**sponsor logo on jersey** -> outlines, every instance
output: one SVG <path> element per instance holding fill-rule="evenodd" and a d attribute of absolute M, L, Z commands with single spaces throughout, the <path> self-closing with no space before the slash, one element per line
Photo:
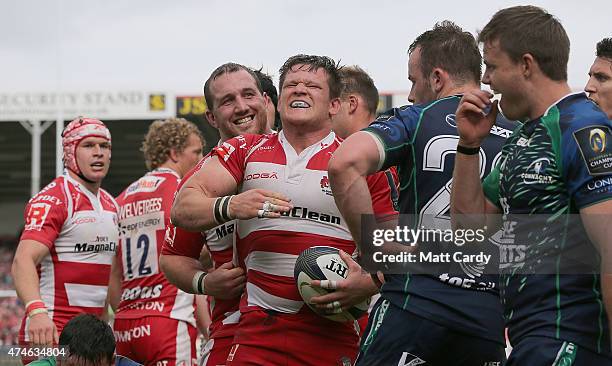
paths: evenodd
<path fill-rule="evenodd" d="M 31 204 L 28 212 L 26 226 L 25 224 L 24 231 L 33 230 L 40 231 L 45 223 L 46 219 L 51 207 L 51 205 L 44 203 L 35 203 Z"/>
<path fill-rule="evenodd" d="M 165 305 L 163 302 L 157 301 L 148 301 L 146 302 L 135 302 L 131 303 L 124 307 L 122 305 L 121 311 L 128 310 L 153 310 L 162 313 L 164 310 Z"/>
<path fill-rule="evenodd" d="M 111 252 L 115 252 L 117 246 L 115 242 L 110 242 L 108 243 L 98 243 L 94 244 L 86 243 L 76 243 L 74 247 L 74 252 L 84 253 L 93 252 L 97 253 L 105 251 Z"/>
<path fill-rule="evenodd" d="M 415 366 L 419 365 L 424 364 L 427 362 L 415 355 L 408 352 L 403 352 L 402 356 L 397 365 L 400 366 Z"/>
<path fill-rule="evenodd" d="M 133 300 L 142 299 L 149 299 L 156 298 L 160 297 L 163 289 L 163 284 L 158 284 L 154 286 L 142 286 L 144 287 L 137 286 L 133 288 L 127 288 L 122 291 L 121 301 Z"/>
<path fill-rule="evenodd" d="M 129 217 L 139 216 L 144 215 L 150 213 L 161 211 L 162 205 L 162 198 L 158 197 L 144 200 L 139 200 L 134 202 L 130 202 L 126 203 L 120 207 L 119 214 L 119 221 Z"/>
<path fill-rule="evenodd" d="M 612 174 L 612 130 L 607 126 L 598 126 L 596 127 L 586 127 L 574 132 L 574 136 L 590 175 L 605 175 Z"/>
<path fill-rule="evenodd" d="M 512 131 L 496 125 L 493 125 L 490 131 L 491 134 L 502 137 L 503 138 L 508 138 L 512 135 Z"/>
<path fill-rule="evenodd" d="M 132 340 L 151 335 L 150 325 L 139 326 L 134 328 L 122 331 L 114 330 L 115 338 L 120 342 L 128 342 Z"/>
<path fill-rule="evenodd" d="M 447 124 L 454 128 L 458 127 L 457 126 L 455 118 L 455 114 L 448 114 L 447 116 L 446 114 L 445 120 Z"/>
<path fill-rule="evenodd" d="M 71 222 L 71 223 L 75 225 L 78 225 L 90 223 L 95 223 L 96 221 L 96 217 L 79 217 L 75 219 Z"/>
<path fill-rule="evenodd" d="M 553 177 L 546 174 L 550 165 L 550 161 L 547 157 L 543 157 L 537 159 L 531 163 L 528 167 L 526 172 L 519 174 L 525 184 L 549 184 L 553 182 Z"/>
<path fill-rule="evenodd" d="M 531 140 L 524 137 L 520 137 L 517 141 L 517 145 L 522 147 L 526 147 L 530 146 Z"/>
<path fill-rule="evenodd" d="M 601 193 L 608 192 L 612 190 L 612 177 L 607 177 L 609 178 L 605 178 L 597 180 L 592 181 L 587 184 L 587 189 L 590 191 L 595 191 L 599 193 Z"/>
<path fill-rule="evenodd" d="M 330 183 L 329 179 L 327 175 L 324 175 L 320 181 L 321 191 L 327 195 L 331 196 L 332 194 Z"/>
<path fill-rule="evenodd" d="M 453 276 L 448 273 L 444 273 L 440 275 L 439 274 L 438 279 L 443 283 L 459 287 L 469 289 L 474 289 L 480 291 L 488 291 L 496 288 L 496 283 L 491 281 L 478 281 L 473 278 L 467 278 L 463 277 Z"/>
<path fill-rule="evenodd" d="M 145 176 L 130 185 L 127 189 L 125 195 L 126 197 L 133 194 L 140 193 L 149 192 L 153 192 L 157 190 L 160 185 L 164 182 L 166 178 L 157 176 Z"/>
<path fill-rule="evenodd" d="M 294 207 L 291 211 L 287 212 L 282 212 L 281 215 L 290 217 L 307 219 L 324 222 L 328 222 L 334 224 L 340 225 L 341 221 L 340 217 L 323 213 L 316 212 L 305 207 Z"/>
<path fill-rule="evenodd" d="M 218 226 L 215 230 L 216 236 L 217 234 L 217 239 L 219 240 L 228 235 L 233 233 L 235 228 L 235 223 L 230 223 L 232 224 L 225 224 Z"/>
<path fill-rule="evenodd" d="M 133 232 L 137 230 L 140 230 L 151 227 L 158 227 L 164 224 L 160 218 L 153 217 L 135 222 L 132 222 L 128 224 L 123 223 L 119 225 L 120 227 L 120 234 L 125 236 L 129 232 Z"/>
<path fill-rule="evenodd" d="M 34 197 L 29 201 L 32 202 L 40 202 L 42 201 L 49 202 L 56 205 L 61 205 L 62 201 L 58 198 L 56 196 L 50 195 L 44 195 L 38 194 L 38 195 Z"/>
<path fill-rule="evenodd" d="M 245 181 L 261 179 L 278 179 L 278 176 L 276 172 L 262 172 L 260 173 L 256 173 L 248 174 L 244 179 Z"/>

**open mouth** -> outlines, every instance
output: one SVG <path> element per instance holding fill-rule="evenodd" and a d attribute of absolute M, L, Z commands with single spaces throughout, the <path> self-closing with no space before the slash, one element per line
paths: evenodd
<path fill-rule="evenodd" d="M 89 165 L 93 168 L 100 169 L 104 168 L 104 163 L 100 162 L 96 162 Z"/>
<path fill-rule="evenodd" d="M 296 100 L 292 102 L 291 101 L 290 106 L 292 108 L 308 108 L 311 106 L 306 101 L 300 100 Z"/>
<path fill-rule="evenodd" d="M 253 115 L 249 116 L 247 116 L 234 121 L 233 123 L 237 125 L 243 125 L 243 124 L 251 122 L 256 117 Z"/>

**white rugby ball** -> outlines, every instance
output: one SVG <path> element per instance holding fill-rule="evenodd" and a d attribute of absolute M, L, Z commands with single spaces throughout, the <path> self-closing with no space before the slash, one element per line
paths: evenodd
<path fill-rule="evenodd" d="M 341 259 L 338 248 L 326 246 L 314 246 L 303 251 L 298 257 L 295 264 L 294 272 L 294 276 L 300 294 L 305 303 L 317 314 L 331 320 L 340 322 L 353 321 L 358 319 L 367 312 L 369 306 L 370 298 L 338 314 L 326 315 L 309 302 L 312 297 L 326 294 L 335 290 L 327 290 L 316 287 L 310 285 L 311 280 L 333 280 L 338 281 L 346 278 L 348 274 L 348 267 L 345 262 Z"/>

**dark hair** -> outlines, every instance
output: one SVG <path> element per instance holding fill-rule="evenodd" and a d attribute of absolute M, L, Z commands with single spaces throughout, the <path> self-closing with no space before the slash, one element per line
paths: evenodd
<path fill-rule="evenodd" d="M 339 64 L 332 59 L 326 56 L 309 55 L 299 54 L 288 58 L 279 70 L 280 75 L 279 86 L 281 92 L 282 92 L 284 80 L 288 72 L 291 71 L 294 66 L 299 65 L 309 65 L 305 70 L 315 72 L 320 68 L 322 68 L 327 72 L 328 85 L 331 100 L 340 96 L 340 87 Z"/>
<path fill-rule="evenodd" d="M 599 57 L 605 58 L 612 59 L 612 37 L 610 38 L 605 38 L 598 42 L 596 48 L 596 56 Z"/>
<path fill-rule="evenodd" d="M 59 344 L 63 346 L 68 346 L 70 357 L 74 357 L 79 360 L 94 364 L 101 363 L 105 361 L 112 361 L 115 350 L 115 340 L 113 332 L 111 328 L 108 324 L 92 314 L 80 314 L 71 319 L 64 327 L 59 337 Z"/>
<path fill-rule="evenodd" d="M 511 7 L 498 11 L 479 33 L 478 41 L 484 43 L 492 43 L 498 40 L 500 47 L 514 62 L 518 62 L 524 54 L 530 53 L 537 62 L 543 73 L 549 78 L 556 81 L 567 81 L 567 67 L 569 56 L 570 42 L 566 32 L 559 20 L 545 10 L 535 6 L 528 5 Z"/>
<path fill-rule="evenodd" d="M 277 129 L 280 125 L 280 115 L 277 108 L 278 102 L 278 93 L 276 88 L 270 75 L 267 74 L 262 71 L 262 67 L 258 70 L 253 70 L 258 79 L 261 85 L 262 89 L 271 99 L 275 109 L 275 118 L 274 125 Z"/>
<path fill-rule="evenodd" d="M 363 98 L 366 104 L 367 110 L 370 114 L 375 115 L 377 110 L 379 99 L 379 93 L 372 79 L 363 69 L 356 65 L 352 66 L 345 66 L 339 69 L 341 84 L 340 98 L 344 98 L 351 94 L 358 94 Z"/>
<path fill-rule="evenodd" d="M 226 63 L 218 67 L 214 70 L 206 81 L 204 85 L 204 95 L 207 106 L 210 111 L 214 108 L 213 97 L 210 91 L 210 84 L 218 77 L 224 74 L 236 72 L 244 70 L 250 74 L 253 78 L 260 93 L 263 92 L 261 84 L 257 76 L 253 70 L 243 65 L 235 63 Z"/>
<path fill-rule="evenodd" d="M 426 77 L 431 73 L 434 68 L 438 67 L 448 72 L 452 79 L 458 82 L 474 82 L 479 83 L 481 78 L 481 70 L 482 58 L 476 41 L 474 37 L 471 33 L 465 31 L 460 27 L 451 21 L 446 20 L 434 25 L 433 29 L 427 31 L 418 36 L 413 43 L 409 46 L 408 53 L 411 54 L 418 46 L 420 49 L 420 66 L 422 74 Z"/>

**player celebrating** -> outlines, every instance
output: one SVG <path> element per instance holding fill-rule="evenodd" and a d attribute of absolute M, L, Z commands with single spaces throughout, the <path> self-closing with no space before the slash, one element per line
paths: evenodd
<path fill-rule="evenodd" d="M 490 102 L 490 93 L 476 89 L 465 94 L 456 112 L 459 139 L 452 190 L 453 219 L 458 226 L 468 226 L 479 218 L 481 226 L 493 214 L 504 213 L 503 233 L 525 247 L 523 255 L 503 269 L 500 278 L 502 302 L 510 340 L 513 348 L 506 365 L 612 365 L 608 316 L 612 310 L 612 295 L 610 214 L 612 214 L 611 166 L 612 125 L 605 114 L 591 103 L 584 93 L 572 93 L 567 83 L 567 64 L 570 46 L 567 34 L 558 20 L 541 8 L 530 6 L 517 6 L 498 11 L 478 35 L 484 46 L 484 60 L 487 67 L 482 82 L 501 94 L 500 108 L 507 117 L 524 121 L 504 145 L 500 162 L 481 184 L 478 168 L 478 157 L 469 153 L 487 143 L 491 122 L 497 113 L 497 102 Z M 456 213 L 480 214 L 467 224 Z"/>
<path fill-rule="evenodd" d="M 206 293 L 212 309 L 209 341 L 205 344 L 201 364 L 205 366 L 224 364 L 232 345 L 234 334 L 239 318 L 238 303 L 244 287 L 245 278 L 243 269 L 232 265 L 235 222 L 229 221 L 202 233 L 186 231 L 169 224 L 165 243 L 160 261 L 163 270 L 170 281 L 185 291 L 191 293 Z M 242 133 L 259 133 L 269 132 L 267 125 L 268 98 L 264 97 L 257 75 L 250 69 L 242 65 L 231 63 L 227 63 L 214 70 L 205 84 L 204 92 L 208 108 L 206 116 L 211 125 L 219 130 L 221 143 Z M 201 288 L 191 282 L 193 278 L 199 279 L 207 269 L 197 260 L 204 244 L 211 255 L 215 269 L 203 279 Z M 195 172 L 199 170 L 206 159 L 205 157 L 184 179 L 179 187 Z M 243 120 L 248 116 L 248 121 Z"/>
<path fill-rule="evenodd" d="M 329 169 L 334 197 L 354 236 L 359 239 L 361 214 L 371 214 L 372 210 L 364 177 L 371 172 L 397 165 L 400 176 L 399 212 L 413 221 L 401 223 L 409 227 L 444 230 L 450 229 L 449 206 L 452 165 L 444 160 L 455 150 L 458 138 L 453 116 L 460 99 L 459 94 L 478 86 L 481 73 L 481 57 L 474 37 L 453 23 L 446 20 L 420 35 L 409 47 L 409 78 L 412 83 L 409 99 L 414 105 L 394 109 L 379 118 L 366 129 L 347 138 L 330 162 Z M 496 364 L 504 360 L 503 324 L 495 276 L 488 276 L 484 269 L 474 275 L 446 263 L 425 265 L 426 272 L 417 274 L 386 274 L 379 301 L 372 311 L 366 333 L 362 340 L 358 365 L 435 364 L 471 365 Z M 483 169 L 490 169 L 503 141 L 503 135 L 510 135 L 513 124 L 502 120 L 486 146 L 475 153 L 483 156 Z M 362 253 L 371 253 L 367 243 L 363 243 Z M 491 271 L 496 271 L 497 263 L 490 263 Z"/>
<path fill-rule="evenodd" d="M 62 134 L 63 160 L 66 169 L 63 175 L 55 179 L 29 201 L 25 209 L 25 226 L 13 261 L 12 272 L 17 293 L 26 306 L 26 316 L 23 320 L 19 336 L 21 344 L 51 345 L 58 342 L 58 334 L 69 320 L 80 313 L 92 313 L 101 317 L 105 312 L 105 303 L 112 259 L 118 243 L 117 216 L 117 206 L 112 196 L 99 187 L 109 169 L 111 153 L 111 134 L 103 122 L 90 118 L 78 118 L 69 123 Z"/>
<path fill-rule="evenodd" d="M 158 265 L 158 257 L 164 240 L 165 228 L 169 221 L 171 206 L 179 180 L 201 159 L 203 146 L 201 133 L 194 124 L 183 119 L 171 119 L 152 122 L 142 144 L 146 165 L 150 172 L 128 186 L 117 198 L 119 206 L 120 248 L 113 266 L 110 285 L 111 305 L 116 310 L 114 326 L 118 353 L 146 365 L 162 364 L 171 366 L 183 363 L 190 366 L 196 358 L 195 341 L 197 333 L 194 316 L 194 296 L 178 289 L 166 280 Z"/>
<path fill-rule="evenodd" d="M 326 169 L 327 162 L 339 144 L 331 128 L 331 118 L 338 110 L 339 81 L 337 65 L 328 57 L 299 55 L 287 60 L 281 69 L 279 108 L 284 129 L 277 135 L 246 135 L 231 139 L 213 151 L 212 158 L 187 182 L 177 197 L 173 211 L 173 222 L 191 229 L 206 229 L 226 220 L 237 218 L 236 245 L 240 262 L 247 271 L 246 291 L 241 304 L 241 317 L 232 348 L 227 360 L 229 365 L 246 363 L 285 365 L 291 363 L 309 365 L 350 363 L 356 352 L 357 335 L 352 325 L 333 322 L 315 314 L 302 302 L 293 278 L 295 260 L 301 251 L 315 245 L 330 245 L 353 253 L 354 245 L 334 203 L 329 188 Z M 386 176 L 381 175 L 372 180 L 382 188 L 373 188 L 379 205 L 392 212 Z M 386 188 L 386 193 L 377 194 Z M 299 340 L 290 343 L 287 339 Z"/>

